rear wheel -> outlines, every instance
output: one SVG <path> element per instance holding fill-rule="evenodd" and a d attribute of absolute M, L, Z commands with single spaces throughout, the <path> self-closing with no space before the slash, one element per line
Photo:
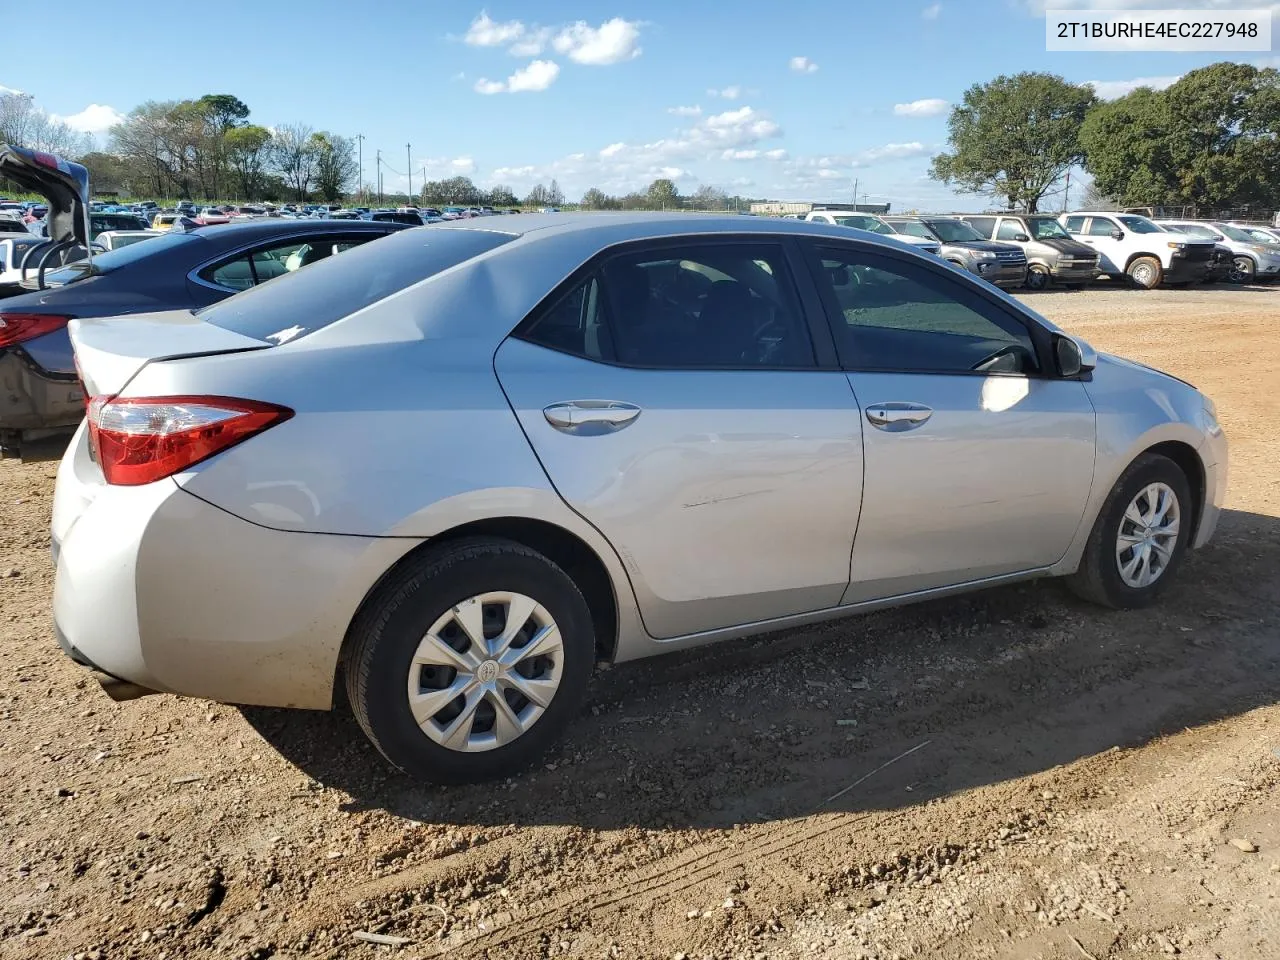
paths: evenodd
<path fill-rule="evenodd" d="M 1127 275 L 1135 284 L 1145 289 L 1152 289 L 1160 285 L 1163 274 L 1162 268 L 1158 258 L 1147 256 L 1142 256 L 1134 259 L 1127 267 Z"/>
<path fill-rule="evenodd" d="M 1176 463 L 1158 454 L 1144 454 L 1135 460 L 1120 477 L 1100 511 L 1076 573 L 1067 578 L 1069 588 L 1084 599 L 1112 608 L 1136 608 L 1150 605 L 1168 585 L 1182 559 L 1191 530 L 1193 505 L 1188 480 Z"/>
<path fill-rule="evenodd" d="M 368 737 L 394 766 L 422 780 L 445 783 L 470 782 L 508 775 L 534 761 L 558 736 L 575 714 L 586 688 L 594 658 L 594 635 L 588 605 L 573 581 L 558 566 L 529 548 L 502 539 L 461 540 L 421 557 L 379 591 L 353 625 L 353 645 L 346 664 L 346 686 L 354 714 Z"/>

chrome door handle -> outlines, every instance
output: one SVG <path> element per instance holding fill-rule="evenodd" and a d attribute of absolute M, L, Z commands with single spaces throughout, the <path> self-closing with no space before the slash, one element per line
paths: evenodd
<path fill-rule="evenodd" d="M 581 435 L 594 435 L 617 431 L 632 423 L 641 414 L 641 409 L 635 405 L 618 401 L 594 400 L 581 400 L 556 403 L 543 408 L 544 417 L 550 425 L 563 432 Z"/>
<path fill-rule="evenodd" d="M 867 406 L 865 413 L 868 421 L 873 425 L 883 430 L 894 432 L 912 429 L 926 422 L 932 415 L 932 409 L 922 404 L 906 402 L 885 402 Z"/>

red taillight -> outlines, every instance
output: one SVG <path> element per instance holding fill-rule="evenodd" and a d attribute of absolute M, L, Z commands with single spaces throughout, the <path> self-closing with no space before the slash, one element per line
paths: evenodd
<path fill-rule="evenodd" d="M 65 327 L 71 317 L 63 315 L 0 312 L 0 348 L 10 347 Z"/>
<path fill-rule="evenodd" d="M 265 402 L 214 396 L 180 396 L 137 398 L 116 398 L 101 396 L 91 399 L 87 416 L 90 442 L 108 483 L 116 485 L 142 485 L 166 478 L 293 416 L 293 410 Z"/>

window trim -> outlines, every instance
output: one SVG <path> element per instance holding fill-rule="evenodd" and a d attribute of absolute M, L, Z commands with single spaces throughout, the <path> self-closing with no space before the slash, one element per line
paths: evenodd
<path fill-rule="evenodd" d="M 553 287 L 513 328 L 504 340 L 514 338 L 551 351 L 591 363 L 627 369 L 669 372 L 817 372 L 839 370 L 835 344 L 824 312 L 815 312 L 821 305 L 795 238 L 786 234 L 761 232 L 740 234 L 694 233 L 623 241 L 605 246 Z M 802 366 L 678 366 L 639 364 L 622 361 L 615 356 L 598 359 L 544 344 L 528 337 L 529 331 L 577 285 L 586 281 L 610 260 L 623 256 L 654 253 L 704 244 L 750 246 L 777 246 L 783 255 L 783 264 L 790 276 L 791 295 L 814 354 L 814 364 Z M 598 277 L 602 287 L 601 305 L 611 347 L 614 340 L 612 309 L 606 283 Z"/>
<path fill-rule="evenodd" d="M 1052 354 L 1052 333 L 1033 316 L 1004 302 L 969 274 L 942 269 L 941 260 L 937 266 L 923 255 L 909 255 L 902 251 L 850 239 L 804 237 L 802 241 L 811 281 L 818 290 L 831 336 L 839 351 L 840 338 L 835 335 L 836 323 L 847 323 L 832 290 L 823 287 L 820 248 L 844 249 L 852 255 L 869 256 L 874 259 L 899 262 L 908 267 L 925 271 L 944 284 L 950 284 L 967 293 L 970 299 L 998 312 L 1026 329 L 1036 355 L 1039 371 L 1016 373 L 969 370 L 924 370 L 908 368 L 865 367 L 840 354 L 841 369 L 849 373 L 904 374 L 922 376 L 1007 377 L 1057 381 L 1067 379 L 1059 375 Z"/>

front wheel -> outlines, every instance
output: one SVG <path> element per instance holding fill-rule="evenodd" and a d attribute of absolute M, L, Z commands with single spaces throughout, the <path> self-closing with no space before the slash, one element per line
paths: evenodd
<path fill-rule="evenodd" d="M 555 740 L 577 712 L 593 666 L 595 641 L 589 608 L 577 586 L 561 568 L 537 552 L 511 541 L 488 538 L 461 540 L 424 554 L 377 592 L 355 622 L 344 676 L 353 712 L 369 739 L 394 766 L 420 779 L 440 783 L 472 782 L 512 774 L 532 762 Z"/>
<path fill-rule="evenodd" d="M 1041 291 L 1045 289 L 1050 285 L 1051 279 L 1050 274 L 1047 269 L 1039 265 L 1032 265 L 1028 270 L 1025 280 L 1025 287 L 1031 291 Z"/>
<path fill-rule="evenodd" d="M 1229 278 L 1232 283 L 1241 284 L 1252 283 L 1255 277 L 1256 270 L 1254 262 L 1247 256 L 1241 255 L 1233 259 L 1231 272 Z"/>
<path fill-rule="evenodd" d="M 1163 274 L 1160 262 L 1154 257 L 1144 256 L 1135 258 L 1127 268 L 1127 275 L 1135 284 L 1145 289 L 1152 289 L 1158 286 L 1161 282 Z"/>
<path fill-rule="evenodd" d="M 1193 520 L 1193 504 L 1189 484 L 1180 467 L 1166 457 L 1156 454 L 1145 454 L 1137 458 L 1119 478 L 1100 511 L 1076 573 L 1067 578 L 1068 587 L 1080 597 L 1112 608 L 1139 608 L 1151 604 L 1168 585 L 1184 555 Z"/>

